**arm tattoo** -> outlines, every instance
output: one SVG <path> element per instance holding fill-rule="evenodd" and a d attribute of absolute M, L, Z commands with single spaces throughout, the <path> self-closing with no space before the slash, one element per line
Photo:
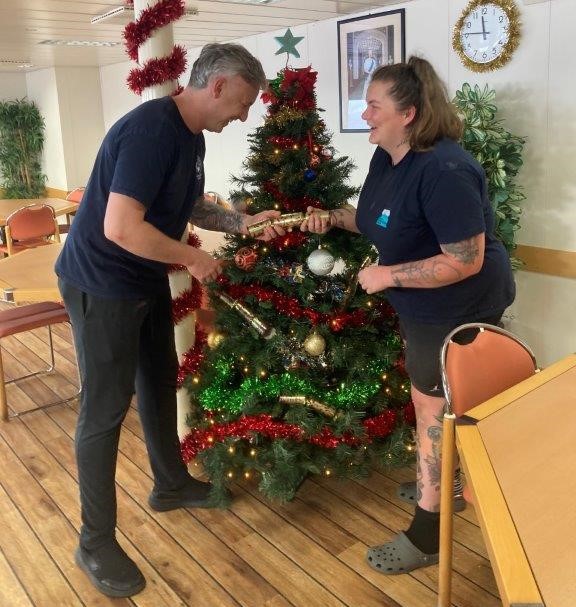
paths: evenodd
<path fill-rule="evenodd" d="M 451 282 L 456 282 L 462 279 L 462 275 L 460 271 L 446 262 L 441 260 L 423 260 L 419 261 L 411 262 L 401 264 L 395 269 L 391 271 L 391 276 L 395 287 L 411 286 L 412 287 L 420 285 L 432 287 L 436 285 L 447 284 L 446 279 L 448 276 Z"/>
<path fill-rule="evenodd" d="M 425 457 L 425 462 L 427 466 L 429 482 L 435 492 L 440 492 L 441 455 L 442 428 L 439 426 L 430 426 L 427 431 L 427 435 L 431 442 L 431 453 Z M 434 510 L 438 512 L 439 508 Z"/>
<path fill-rule="evenodd" d="M 356 223 L 355 217 L 356 209 L 351 205 L 346 205 L 345 207 L 329 211 L 329 227 L 336 227 L 359 233 Z"/>
<path fill-rule="evenodd" d="M 477 237 L 472 237 L 472 238 L 455 243 L 445 244 L 441 245 L 441 248 L 444 253 L 453 257 L 463 264 L 468 265 L 473 264 L 479 255 L 479 248 L 477 242 Z"/>
<path fill-rule="evenodd" d="M 204 229 L 229 233 L 240 233 L 243 226 L 244 216 L 236 211 L 226 209 L 211 202 L 206 201 L 200 197 L 196 202 L 190 217 L 190 221 L 199 227 Z"/>
<path fill-rule="evenodd" d="M 345 209 L 338 209 L 329 211 L 330 221 L 330 227 L 337 227 L 342 228 L 345 226 L 345 222 L 344 218 L 345 214 L 350 212 Z"/>

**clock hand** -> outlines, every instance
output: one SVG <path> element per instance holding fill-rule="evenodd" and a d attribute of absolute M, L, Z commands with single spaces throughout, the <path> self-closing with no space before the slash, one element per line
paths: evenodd
<path fill-rule="evenodd" d="M 484 16 L 482 16 L 481 19 L 482 23 L 482 27 L 483 39 L 486 40 L 486 32 Z"/>

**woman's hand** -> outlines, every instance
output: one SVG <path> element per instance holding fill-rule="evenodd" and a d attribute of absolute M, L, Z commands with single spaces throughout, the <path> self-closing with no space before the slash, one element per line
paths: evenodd
<path fill-rule="evenodd" d="M 384 290 L 389 287 L 393 286 L 390 271 L 387 266 L 372 265 L 361 270 L 358 274 L 358 284 L 365 290 L 367 294 L 372 294 Z"/>
<path fill-rule="evenodd" d="M 308 231 L 312 233 L 324 234 L 331 228 L 330 215 L 328 218 L 319 212 L 319 209 L 309 206 L 307 209 L 307 216 L 300 226 L 300 231 Z"/>

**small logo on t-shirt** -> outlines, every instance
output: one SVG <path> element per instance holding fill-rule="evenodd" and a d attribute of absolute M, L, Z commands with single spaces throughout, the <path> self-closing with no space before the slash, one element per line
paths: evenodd
<path fill-rule="evenodd" d="M 203 178 L 203 172 L 204 174 L 203 167 L 203 162 L 201 158 L 197 156 L 196 163 L 196 168 L 195 166 L 196 172 L 196 178 L 199 183 Z"/>
<path fill-rule="evenodd" d="M 381 214 L 378 218 L 376 222 L 377 225 L 383 228 L 387 228 L 390 216 L 390 210 L 386 209 L 384 209 Z"/>

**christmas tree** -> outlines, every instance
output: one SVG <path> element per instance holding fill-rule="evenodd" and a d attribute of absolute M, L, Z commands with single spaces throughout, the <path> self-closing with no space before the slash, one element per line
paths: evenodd
<path fill-rule="evenodd" d="M 324 235 L 305 233 L 298 229 L 309 206 L 328 211 L 345 206 L 358 190 L 345 184 L 354 164 L 346 157 L 337 158 L 316 104 L 314 89 L 317 74 L 309 68 L 293 69 L 286 67 L 262 96 L 269 107 L 265 122 L 249 138 L 250 152 L 244 163 L 244 176 L 234 178 L 235 188 L 231 200 L 251 214 L 273 208 L 283 213 L 277 221 L 289 231 L 267 244 L 247 236 L 227 236 L 221 255 L 231 261 L 210 293 L 216 325 L 208 335 L 199 330 L 191 362 L 192 374 L 185 379 L 195 408 L 190 421 L 191 431 L 182 444 L 185 459 L 200 461 L 213 483 L 216 501 L 225 504 L 228 482 L 255 477 L 262 492 L 272 499 L 290 500 L 307 474 L 318 474 L 339 477 L 366 476 L 373 465 L 402 465 L 410 456 L 410 424 L 413 420 L 408 381 L 403 365 L 396 317 L 383 296 L 368 295 L 357 287 L 357 272 L 365 264 L 374 262 L 375 252 L 365 237 L 335 228 Z M 263 227 L 254 226 L 253 236 Z"/>

